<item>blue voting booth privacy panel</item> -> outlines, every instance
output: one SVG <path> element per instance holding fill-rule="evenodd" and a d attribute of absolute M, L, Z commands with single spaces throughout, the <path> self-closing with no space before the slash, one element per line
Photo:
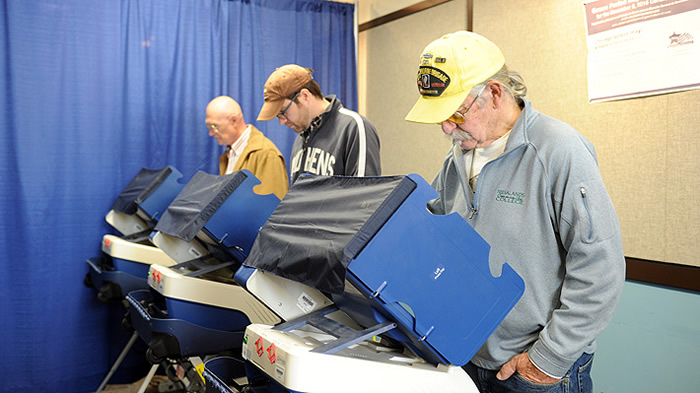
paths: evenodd
<path fill-rule="evenodd" d="M 435 191 L 418 175 L 409 175 L 418 186 L 348 266 L 348 279 L 373 302 L 373 306 L 390 319 L 398 322 L 402 331 L 413 339 L 413 346 L 417 346 L 419 352 L 430 352 L 446 363 L 457 365 L 466 364 L 517 302 L 524 292 L 524 282 L 509 265 L 504 264 L 500 277 L 492 277 L 489 266 L 489 246 L 463 218 L 456 214 L 441 216 L 431 214 L 426 207 L 428 201 L 437 197 Z"/>
<path fill-rule="evenodd" d="M 256 194 L 252 189 L 261 182 L 248 170 L 241 170 L 227 175 L 217 176 L 198 171 L 167 208 L 154 229 L 189 242 L 202 230 L 213 240 L 222 245 L 241 262 L 248 255 L 260 229 L 281 201 L 274 194 L 262 195 Z"/>
<path fill-rule="evenodd" d="M 141 210 L 148 215 L 149 218 L 155 221 L 159 219 L 173 200 L 184 187 L 185 183 L 182 178 L 182 175 L 175 167 L 167 166 L 168 171 L 167 175 L 159 184 L 149 185 L 145 192 L 137 198 L 136 202 Z"/>
<path fill-rule="evenodd" d="M 252 189 L 262 182 L 248 170 L 239 171 L 246 175 L 246 179 L 240 184 L 236 188 L 216 212 L 212 214 L 204 227 L 215 239 L 219 239 L 226 248 L 235 250 L 241 254 L 243 260 L 248 255 L 260 229 L 265 223 L 280 202 L 279 198 L 273 194 L 262 195 L 256 194 Z"/>
<path fill-rule="evenodd" d="M 176 182 L 182 175 L 178 170 L 171 166 L 158 169 L 142 168 L 122 190 L 116 198 L 110 209 L 119 212 L 126 214 L 135 214 L 140 204 L 145 201 L 159 188 L 171 178 L 170 182 Z M 170 200 L 164 201 L 157 197 L 152 200 L 164 203 L 165 208 L 182 188 L 184 184 L 177 188 L 175 192 L 169 192 L 170 196 Z"/>

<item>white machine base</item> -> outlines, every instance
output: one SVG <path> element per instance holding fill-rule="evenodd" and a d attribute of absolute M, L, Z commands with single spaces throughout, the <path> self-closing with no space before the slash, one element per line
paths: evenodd
<path fill-rule="evenodd" d="M 114 258 L 116 258 L 148 265 L 155 264 L 165 266 L 171 266 L 177 263 L 158 247 L 145 245 L 132 242 L 113 235 L 108 234 L 103 236 L 102 247 L 102 251 Z"/>
<path fill-rule="evenodd" d="M 114 210 L 110 210 L 105 217 L 106 222 L 116 229 L 122 234 L 126 236 L 134 234 L 145 230 L 149 227 L 144 220 L 136 215 L 122 213 Z"/>
<path fill-rule="evenodd" d="M 258 323 L 274 325 L 286 320 L 295 318 L 331 304 L 330 300 L 317 290 L 292 281 L 258 271 L 253 274 L 248 281 L 248 289 L 242 287 L 233 282 L 220 282 L 198 277 L 189 277 L 170 267 L 152 265 L 148 275 L 148 285 L 166 298 L 208 305 L 221 308 L 239 310 L 248 316 L 252 323 Z"/>
<path fill-rule="evenodd" d="M 156 265 L 151 265 L 148 276 L 148 282 L 149 286 L 167 298 L 202 304 L 221 308 L 238 310 L 244 313 L 253 322 L 275 324 L 281 322 L 279 318 L 243 288 L 233 283 L 225 283 L 194 277 L 188 277 L 170 268 Z M 182 316 L 170 315 L 175 318 L 182 318 Z"/>
<path fill-rule="evenodd" d="M 366 341 L 342 350 L 334 354 L 329 354 L 310 352 L 315 348 L 335 338 L 309 326 L 289 332 L 278 331 L 267 325 L 253 324 L 246 328 L 243 350 L 243 358 L 255 365 L 272 379 L 291 391 L 307 393 L 345 392 L 386 393 L 432 392 L 439 393 L 478 393 L 477 388 L 464 370 L 457 366 L 445 365 L 434 365 L 412 355 L 396 351 L 373 342 Z"/>

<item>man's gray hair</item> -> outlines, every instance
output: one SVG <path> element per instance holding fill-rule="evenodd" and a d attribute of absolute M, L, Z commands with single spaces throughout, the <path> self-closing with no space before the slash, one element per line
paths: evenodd
<path fill-rule="evenodd" d="M 510 70 L 505 64 L 498 72 L 483 82 L 473 88 L 471 92 L 480 91 L 485 84 L 491 81 L 498 81 L 504 86 L 506 91 L 510 94 L 519 105 L 523 105 L 522 97 L 524 97 L 527 93 L 527 88 L 523 78 L 518 72 Z"/>

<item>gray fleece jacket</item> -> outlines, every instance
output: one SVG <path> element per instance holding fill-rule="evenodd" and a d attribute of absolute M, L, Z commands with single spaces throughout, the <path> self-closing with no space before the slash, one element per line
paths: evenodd
<path fill-rule="evenodd" d="M 509 263 L 525 282 L 526 288 L 523 296 L 501 324 L 473 358 L 471 362 L 483 368 L 496 370 L 517 354 L 526 352 L 537 367 L 552 376 L 562 377 L 583 352 L 593 353 L 597 336 L 607 327 L 616 308 L 625 278 L 625 266 L 619 223 L 612 203 L 603 183 L 592 144 L 570 126 L 533 109 L 529 101 L 524 100 L 524 107 L 511 133 L 503 154 L 483 167 L 474 194 L 469 186 L 464 161 L 467 152 L 455 146 L 447 155 L 442 168 L 432 184 L 441 196 L 429 203 L 429 208 L 436 214 L 460 213 L 491 246 L 490 267 L 492 274 L 499 276 L 504 263 Z"/>

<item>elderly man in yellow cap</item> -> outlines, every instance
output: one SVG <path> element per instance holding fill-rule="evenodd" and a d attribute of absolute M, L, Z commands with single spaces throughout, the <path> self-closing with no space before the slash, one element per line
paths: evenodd
<path fill-rule="evenodd" d="M 282 200 L 289 188 L 289 183 L 284 158 L 273 142 L 268 139 L 254 126 L 246 123 L 239 104 L 232 98 L 227 96 L 219 96 L 210 101 L 206 109 L 206 123 L 210 136 L 214 137 L 219 145 L 227 146 L 226 150 L 219 158 L 220 175 L 227 174 L 244 169 L 249 170 L 262 182 L 253 189 L 257 194 L 266 194 L 273 193 Z"/>
<path fill-rule="evenodd" d="M 369 120 L 355 112 L 343 107 L 339 99 L 332 95 L 324 97 L 319 86 L 312 77 L 313 70 L 293 64 L 289 64 L 276 69 L 269 77 L 264 86 L 264 102 L 257 120 L 264 121 L 277 117 L 280 123 L 292 129 L 299 134 L 294 143 L 291 155 L 291 178 L 293 184 L 300 174 L 363 176 L 376 176 L 381 174 L 380 142 L 375 128 Z"/>
<path fill-rule="evenodd" d="M 506 262 L 525 280 L 525 294 L 465 368 L 482 392 L 592 392 L 590 370 L 597 337 L 608 325 L 616 308 L 625 278 L 625 264 L 619 224 L 613 205 L 603 183 L 593 145 L 569 125 L 539 112 L 524 97 L 527 91 L 522 77 L 508 68 L 502 51 L 486 38 L 474 33 L 461 31 L 438 38 L 426 47 L 421 55 L 417 81 L 420 97 L 406 117 L 408 121 L 437 124 L 455 141 L 432 185 L 440 195 L 427 206 L 436 214 L 460 213 L 491 245 L 489 265 L 495 276 Z"/>

